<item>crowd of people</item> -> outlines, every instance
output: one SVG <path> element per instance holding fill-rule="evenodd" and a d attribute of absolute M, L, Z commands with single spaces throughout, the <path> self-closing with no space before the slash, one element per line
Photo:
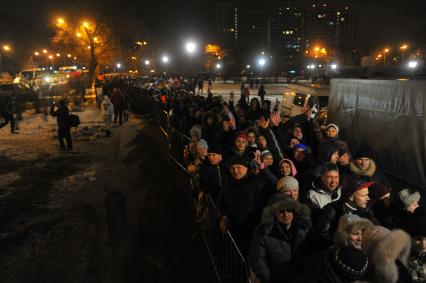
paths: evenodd
<path fill-rule="evenodd" d="M 280 116 L 277 111 L 278 105 L 273 105 L 262 96 L 251 98 L 242 91 L 241 98 L 236 102 L 232 92 L 227 102 L 220 96 L 215 96 L 209 87 L 205 95 L 201 95 L 178 78 L 146 89 L 147 95 L 158 96 L 169 115 L 171 126 L 191 139 L 184 153 L 184 161 L 198 188 L 197 195 L 200 221 L 202 221 L 206 195 L 210 195 L 218 210 L 218 226 L 223 232 L 230 231 L 236 239 L 238 247 L 247 258 L 253 271 L 262 283 L 307 282 L 426 282 L 426 216 L 424 208 L 419 206 L 420 193 L 410 188 L 405 188 L 399 191 L 392 190 L 389 181 L 381 169 L 379 160 L 366 145 L 352 150 L 339 136 L 339 126 L 335 124 L 320 125 L 315 115 L 315 98 L 309 101 L 302 114 L 294 117 Z"/>

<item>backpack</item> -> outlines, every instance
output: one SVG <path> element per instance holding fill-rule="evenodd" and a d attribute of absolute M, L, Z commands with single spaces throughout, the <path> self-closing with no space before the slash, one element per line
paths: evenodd
<path fill-rule="evenodd" d="M 79 116 L 74 114 L 70 114 L 69 117 L 68 122 L 70 127 L 78 127 L 80 123 L 80 121 Z"/>

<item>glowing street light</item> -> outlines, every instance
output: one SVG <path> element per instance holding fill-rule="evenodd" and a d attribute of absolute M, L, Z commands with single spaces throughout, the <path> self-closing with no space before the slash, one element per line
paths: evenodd
<path fill-rule="evenodd" d="M 220 65 L 222 64 L 218 63 L 216 65 L 216 69 L 220 70 L 222 66 Z"/>
<path fill-rule="evenodd" d="M 258 61 L 259 66 L 263 67 L 266 63 L 266 59 L 264 58 L 260 58 Z"/>
<path fill-rule="evenodd" d="M 53 59 L 54 58 L 53 55 L 49 55 L 48 57 L 49 59 Z"/>
<path fill-rule="evenodd" d="M 65 20 L 62 18 L 57 18 L 57 25 L 60 26 L 65 24 Z"/>
<path fill-rule="evenodd" d="M 56 56 L 59 57 L 62 55 L 59 53 L 57 53 Z"/>
<path fill-rule="evenodd" d="M 169 62 L 169 57 L 165 55 L 162 57 L 162 61 L 165 65 L 166 64 Z"/>
<path fill-rule="evenodd" d="M 195 43 L 193 42 L 187 42 L 185 46 L 186 50 L 189 54 L 191 54 L 195 53 L 197 47 Z"/>
<path fill-rule="evenodd" d="M 35 56 L 39 56 L 41 54 L 39 52 L 35 51 L 34 54 Z"/>
<path fill-rule="evenodd" d="M 9 45 L 3 45 L 3 50 L 7 52 L 11 51 L 11 49 Z"/>
<path fill-rule="evenodd" d="M 145 60 L 144 62 L 146 66 L 149 66 L 150 65 L 150 61 L 149 60 Z"/>
<path fill-rule="evenodd" d="M 79 32 L 77 32 L 76 35 L 77 37 L 81 37 L 83 35 Z"/>
<path fill-rule="evenodd" d="M 418 62 L 416 61 L 412 61 L 408 62 L 408 68 L 413 69 L 417 67 L 418 66 Z"/>
<path fill-rule="evenodd" d="M 73 56 L 71 54 L 67 54 L 67 57 L 70 58 Z"/>
<path fill-rule="evenodd" d="M 117 63 L 116 65 L 117 69 L 119 69 L 123 66 L 122 65 L 121 63 Z"/>
<path fill-rule="evenodd" d="M 249 69 L 252 67 L 249 65 L 247 65 L 246 68 Z"/>
<path fill-rule="evenodd" d="M 41 51 L 45 54 L 47 54 L 48 51 L 45 49 L 44 49 Z"/>

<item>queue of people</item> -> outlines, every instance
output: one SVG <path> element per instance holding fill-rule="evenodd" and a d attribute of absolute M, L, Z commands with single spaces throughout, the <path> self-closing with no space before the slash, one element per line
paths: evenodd
<path fill-rule="evenodd" d="M 174 79 L 146 90 L 148 95 L 161 96 L 164 109 L 169 113 L 171 126 L 190 137 L 184 160 L 198 187 L 198 207 L 203 209 L 206 194 L 210 195 L 218 210 L 218 226 L 223 232 L 230 231 L 235 238 L 239 248 L 247 258 L 253 271 L 262 283 L 289 282 L 426 282 L 426 216 L 424 208 L 419 205 L 420 193 L 408 187 L 399 192 L 391 190 L 390 183 L 381 169 L 379 160 L 367 146 L 356 149 L 349 148 L 348 143 L 339 137 L 339 126 L 332 123 L 320 127 L 313 110 L 315 101 L 309 102 L 302 114 L 295 117 L 279 117 L 274 107 L 264 99 L 252 98 L 248 103 L 243 94 L 239 101 L 234 101 L 232 93 L 228 102 L 208 91 L 207 95 L 197 95 L 181 81 Z"/>

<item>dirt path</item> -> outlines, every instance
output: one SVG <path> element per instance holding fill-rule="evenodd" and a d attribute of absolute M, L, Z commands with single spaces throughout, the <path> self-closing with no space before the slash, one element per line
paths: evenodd
<path fill-rule="evenodd" d="M 102 138 L 94 142 L 85 137 L 76 138 L 75 143 L 76 153 L 62 153 L 58 151 L 55 135 L 55 121 L 51 118 L 46 124 L 40 115 L 31 115 L 25 112 L 24 120 L 20 126 L 20 134 L 11 136 L 7 127 L 0 130 L 0 224 L 0 282 L 76 282 L 107 281 L 110 276 L 103 267 L 109 263 L 104 261 L 109 250 L 103 247 L 107 244 L 104 211 L 104 197 L 105 183 L 102 178 L 110 173 L 110 158 L 109 153 L 114 143 L 114 136 L 110 139 Z M 96 124 L 98 120 L 98 113 L 96 109 L 90 109 L 82 114 L 83 127 Z"/>

